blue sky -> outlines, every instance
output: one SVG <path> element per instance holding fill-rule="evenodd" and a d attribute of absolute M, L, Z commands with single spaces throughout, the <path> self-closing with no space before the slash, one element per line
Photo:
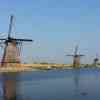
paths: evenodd
<path fill-rule="evenodd" d="M 79 52 L 86 55 L 82 60 L 83 63 L 91 63 L 96 54 L 100 55 L 100 44 L 99 46 L 100 38 L 99 40 L 100 34 L 100 1 L 98 0 L 0 0 L 0 32 L 3 33 L 9 32 L 8 31 L 9 15 L 14 13 L 15 17 L 15 24 L 13 30 L 13 36 L 15 36 L 19 38 L 32 38 L 35 42 L 30 44 L 28 43 L 24 43 L 22 58 L 22 60 L 27 62 L 42 61 L 46 61 L 60 63 L 69 63 L 73 62 L 71 57 L 69 58 L 64 55 L 68 54 L 72 54 L 74 50 L 75 45 L 79 44 Z M 6 34 L 4 34 L 5 38 Z"/>

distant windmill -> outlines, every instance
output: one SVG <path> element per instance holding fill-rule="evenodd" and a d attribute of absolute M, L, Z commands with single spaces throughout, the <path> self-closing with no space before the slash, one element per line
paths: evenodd
<path fill-rule="evenodd" d="M 99 55 L 97 53 L 96 56 L 93 61 L 93 65 L 96 66 L 97 66 L 97 64 L 99 60 Z"/>
<path fill-rule="evenodd" d="M 0 45 L 1 43 L 5 45 L 4 50 L 3 56 L 1 62 L 1 66 L 5 66 L 9 63 L 20 63 L 20 56 L 22 44 L 24 42 L 32 42 L 32 40 L 30 39 L 18 39 L 11 37 L 12 29 L 13 25 L 13 21 L 14 17 L 12 14 L 10 17 L 10 21 L 8 33 L 8 37 L 6 38 L 2 38 L 1 37 L 0 42 L 1 40 Z"/>
<path fill-rule="evenodd" d="M 75 50 L 73 55 L 66 55 L 68 56 L 72 56 L 73 58 L 73 67 L 76 68 L 80 66 L 80 58 L 84 56 L 85 55 L 79 54 L 78 53 L 78 47 L 79 49 L 78 45 L 76 45 Z"/>

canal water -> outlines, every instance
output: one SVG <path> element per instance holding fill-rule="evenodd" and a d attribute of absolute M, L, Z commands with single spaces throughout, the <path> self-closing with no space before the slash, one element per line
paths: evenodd
<path fill-rule="evenodd" d="M 0 100 L 3 100 L 4 93 L 2 89 L 3 87 L 3 83 L 4 77 L 6 81 L 7 80 L 16 80 L 16 100 L 100 100 L 100 69 L 78 69 L 74 70 L 58 70 L 40 71 L 28 72 L 18 73 L 17 72 L 16 77 L 9 77 L 5 78 L 7 76 L 0 76 Z"/>

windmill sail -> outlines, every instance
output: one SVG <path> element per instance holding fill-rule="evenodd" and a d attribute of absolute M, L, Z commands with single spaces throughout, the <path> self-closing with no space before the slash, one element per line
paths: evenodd
<path fill-rule="evenodd" d="M 12 14 L 10 17 L 10 21 L 8 33 L 8 38 L 11 37 L 12 28 L 13 22 L 13 20 L 14 16 Z"/>

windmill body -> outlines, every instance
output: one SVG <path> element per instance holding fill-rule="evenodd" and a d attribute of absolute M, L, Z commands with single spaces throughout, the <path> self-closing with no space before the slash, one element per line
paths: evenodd
<path fill-rule="evenodd" d="M 80 56 L 78 55 L 74 56 L 73 57 L 73 66 L 79 66 L 80 64 Z"/>
<path fill-rule="evenodd" d="M 6 54 L 3 55 L 2 64 L 2 65 L 5 64 L 5 65 L 9 63 L 9 64 L 12 63 L 20 63 L 21 59 L 20 61 L 20 53 L 19 49 L 16 44 L 16 41 L 12 41 L 14 42 L 9 42 L 5 48 L 6 48 L 5 52 L 4 53 Z"/>

